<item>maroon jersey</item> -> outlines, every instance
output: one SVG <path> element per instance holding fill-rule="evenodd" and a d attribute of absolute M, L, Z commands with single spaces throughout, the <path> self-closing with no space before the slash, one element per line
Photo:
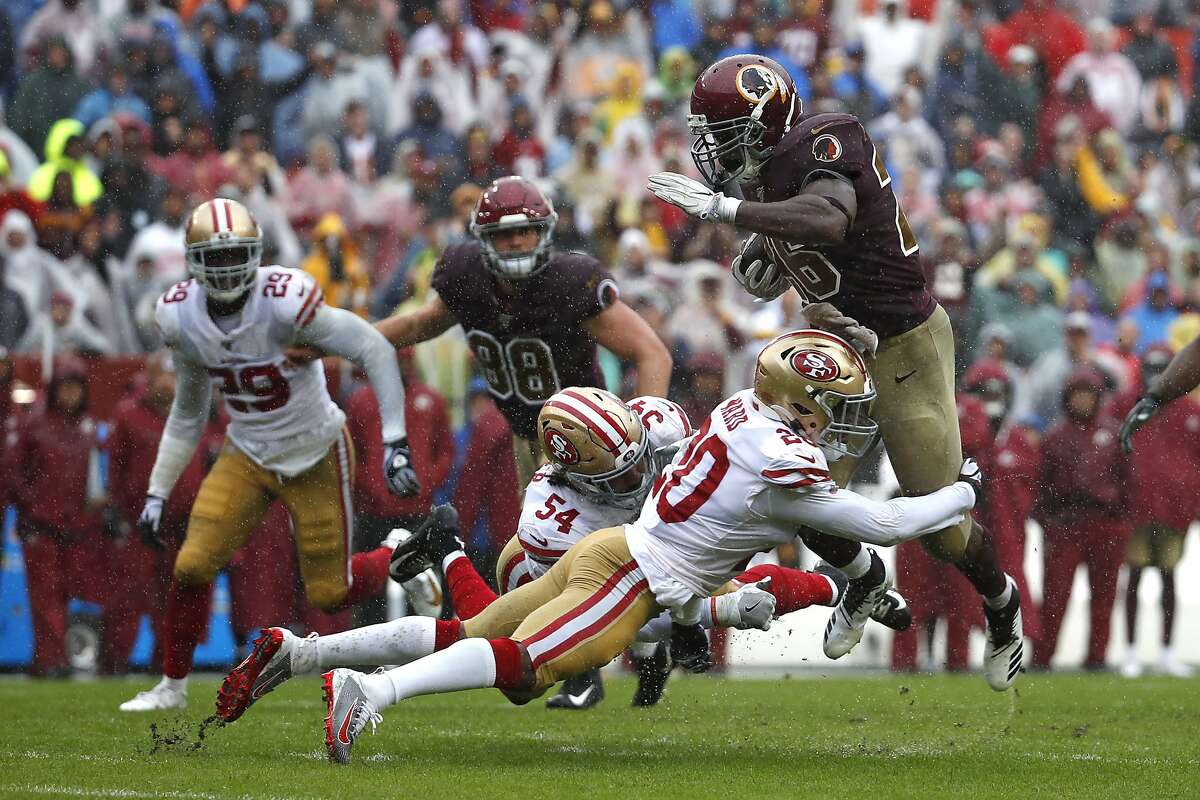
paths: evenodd
<path fill-rule="evenodd" d="M 595 258 L 578 252 L 555 252 L 544 269 L 524 281 L 508 284 L 517 288 L 513 294 L 506 294 L 482 262 L 482 249 L 476 241 L 470 241 L 448 247 L 435 267 L 431 285 L 462 325 L 469 345 L 496 401 L 516 435 L 527 438 L 536 437 L 536 420 L 543 403 L 562 388 L 573 386 L 602 386 L 595 343 L 582 324 L 618 300 L 617 284 Z"/>
<path fill-rule="evenodd" d="M 928 290 L 919 259 L 917 241 L 891 187 L 892 180 L 866 131 L 855 116 L 830 112 L 804 118 L 783 137 L 759 179 L 756 198 L 764 202 L 780 202 L 799 194 L 807 184 L 821 177 L 837 176 L 851 181 L 856 193 L 857 213 L 844 243 L 837 245 L 812 245 L 769 238 L 766 245 L 774 260 L 789 272 L 794 286 L 808 302 L 830 302 L 843 313 L 875 331 L 882 338 L 898 335 L 925 321 L 935 308 L 935 301 Z"/>

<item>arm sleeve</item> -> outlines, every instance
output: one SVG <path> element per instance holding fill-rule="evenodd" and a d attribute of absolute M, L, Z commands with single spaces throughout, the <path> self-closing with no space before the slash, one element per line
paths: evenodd
<path fill-rule="evenodd" d="M 209 411 L 211 392 L 211 386 L 203 367 L 175 352 L 173 355 L 177 378 L 176 392 L 171 410 L 160 442 L 156 459 L 150 476 L 148 494 L 164 498 L 168 498 L 177 480 L 187 466 L 204 429 Z"/>
<path fill-rule="evenodd" d="M 884 546 L 893 546 L 945 528 L 960 522 L 975 504 L 974 491 L 965 483 L 957 482 L 930 494 L 918 497 L 902 497 L 880 503 L 848 490 L 835 489 L 831 484 L 823 484 L 807 491 L 796 491 L 773 486 L 758 494 L 751 502 L 752 510 L 770 518 L 799 526 L 804 525 L 838 537 Z"/>
<path fill-rule="evenodd" d="M 391 442 L 406 436 L 405 415 L 405 393 L 394 349 L 376 329 L 353 313 L 320 304 L 310 322 L 297 331 L 296 342 L 314 346 L 328 353 L 344 357 L 363 369 L 367 374 L 378 400 L 384 442 Z"/>

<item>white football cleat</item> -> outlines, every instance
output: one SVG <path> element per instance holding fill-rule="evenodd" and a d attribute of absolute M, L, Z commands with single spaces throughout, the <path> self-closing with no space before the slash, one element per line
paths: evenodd
<path fill-rule="evenodd" d="M 996 691 L 1004 691 L 1011 687 L 1023 665 L 1023 630 L 1019 590 L 1011 577 L 1006 575 L 1011 592 L 1011 599 L 1004 608 L 993 610 L 985 603 L 983 607 L 986 623 L 986 641 L 984 657 L 984 673 L 989 686 Z"/>
<path fill-rule="evenodd" d="M 165 676 L 156 686 L 149 690 L 138 693 L 134 698 L 121 704 L 118 709 L 125 712 L 143 712 L 177 710 L 187 710 L 187 692 L 168 687 Z"/>
<path fill-rule="evenodd" d="M 849 653 L 861 640 L 865 626 L 882 598 L 891 587 L 891 580 L 882 561 L 873 549 L 868 548 L 872 564 L 867 574 L 875 573 L 884 575 L 882 581 L 875 583 L 866 578 L 850 580 L 830 618 L 824 634 L 823 651 L 828 658 L 837 659 Z"/>
<path fill-rule="evenodd" d="M 1159 662 L 1159 671 L 1166 676 L 1181 678 L 1189 678 L 1193 676 L 1194 672 L 1194 668 L 1178 660 L 1173 650 L 1168 648 L 1163 650 Z"/>
<path fill-rule="evenodd" d="M 373 734 L 382 717 L 368 698 L 360 682 L 362 674 L 350 669 L 336 669 L 323 674 L 323 693 L 328 708 L 325 723 L 327 753 L 331 761 L 341 764 L 349 764 L 353 743 L 370 723 Z"/>
<path fill-rule="evenodd" d="M 1136 652 L 1131 646 L 1127 651 L 1124 661 L 1119 670 L 1120 673 L 1123 677 L 1132 679 L 1141 677 L 1144 671 L 1144 667 L 1138 659 Z"/>

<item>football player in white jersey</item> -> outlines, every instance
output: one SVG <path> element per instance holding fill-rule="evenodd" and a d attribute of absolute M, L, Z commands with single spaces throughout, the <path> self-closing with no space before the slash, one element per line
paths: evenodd
<path fill-rule="evenodd" d="M 555 394 L 544 405 L 537 420 L 538 437 L 549 463 L 540 468 L 527 488 L 519 528 L 498 562 L 498 584 L 505 594 L 547 573 L 562 556 L 591 532 L 635 520 L 654 480 L 692 430 L 689 419 L 676 403 L 648 395 L 626 403 L 607 391 L 588 387 L 572 387 Z M 485 628 L 473 622 L 497 597 L 468 560 L 456 535 L 458 518 L 450 506 L 440 506 L 412 537 L 398 546 L 392 556 L 391 577 L 403 583 L 435 563 L 442 566 L 458 620 L 447 622 L 408 618 L 327 636 L 300 639 L 282 628 L 266 628 L 249 657 L 226 677 L 217 711 L 227 722 L 239 717 L 251 703 L 296 674 L 317 672 L 342 665 L 405 663 L 455 641 L 460 629 L 467 635 L 485 638 L 510 632 L 513 626 L 503 621 L 500 628 Z M 835 605 L 847 584 L 841 573 L 819 574 L 764 564 L 742 572 L 701 609 L 703 627 L 764 627 L 772 617 L 812 605 Z M 640 681 L 633 705 L 652 705 L 660 699 L 671 664 L 665 641 L 670 638 L 670 619 L 666 618 L 646 627 L 633 651 Z M 598 702 L 603 692 L 596 669 L 565 680 L 563 692 L 550 699 L 560 707 L 587 708 Z M 892 602 L 875 618 L 894 627 L 904 600 L 892 592 Z M 754 604 L 768 584 L 772 600 L 744 616 L 743 609 Z"/>
<path fill-rule="evenodd" d="M 343 414 L 328 395 L 322 363 L 292 364 L 284 353 L 293 344 L 312 345 L 350 360 L 365 370 L 379 399 L 386 456 L 382 468 L 391 492 L 410 495 L 418 490 L 406 437 L 403 387 L 394 351 L 378 331 L 352 313 L 327 306 L 315 281 L 302 271 L 275 266 L 261 267 L 262 232 L 250 212 L 238 202 L 216 197 L 193 210 L 186 227 L 186 257 L 192 278 L 167 290 L 156 305 L 156 320 L 173 355 L 178 386 L 150 478 L 147 499 L 137 528 L 147 544 L 162 548 L 158 530 L 164 502 L 191 457 L 209 413 L 212 387 L 220 388 L 230 420 L 226 445 L 204 481 L 191 512 L 187 533 L 174 563 L 174 580 L 167 600 L 162 681 L 121 706 L 126 712 L 186 708 L 186 684 L 195 648 L 209 612 L 213 579 L 260 522 L 271 502 L 280 498 L 288 507 L 294 527 L 299 565 L 308 599 L 317 608 L 334 611 L 369 597 L 386 585 L 388 548 L 351 556 L 353 456 Z"/>
<path fill-rule="evenodd" d="M 495 686 L 516 702 L 528 702 L 561 679 L 607 663 L 633 642 L 644 625 L 669 610 L 673 658 L 686 668 L 705 666 L 708 643 L 699 622 L 709 596 L 738 574 L 753 555 L 790 540 L 800 525 L 868 543 L 894 545 L 943 528 L 970 513 L 980 491 L 981 477 L 975 462 L 965 461 L 960 480 L 929 495 L 877 502 L 837 487 L 830 478 L 826 456 L 865 448 L 877 429 L 866 413 L 875 392 L 862 360 L 847 342 L 831 334 L 807 330 L 786 334 L 769 344 L 759 356 L 754 390 L 742 391 L 720 405 L 656 480 L 636 523 L 594 532 L 573 546 L 545 575 L 497 599 L 466 626 L 511 633 L 493 638 L 454 638 L 453 631 L 430 624 L 418 634 L 439 650 L 408 664 L 371 675 L 338 668 L 325 674 L 327 751 L 332 761 L 348 763 L 355 738 L 381 720 L 380 710 L 414 696 Z M 847 621 L 860 632 L 868 614 Z M 758 603 L 774 602 L 765 592 Z"/>

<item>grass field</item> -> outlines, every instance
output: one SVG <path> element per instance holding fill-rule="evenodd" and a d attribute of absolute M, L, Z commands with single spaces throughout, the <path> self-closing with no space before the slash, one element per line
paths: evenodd
<path fill-rule="evenodd" d="M 235 725 L 210 729 L 198 745 L 198 724 L 210 711 L 216 680 L 193 680 L 190 711 L 156 718 L 119 714 L 115 706 L 151 680 L 56 683 L 0 679 L 0 707 L 6 715 L 0 738 L 0 797 L 227 798 L 522 798 L 817 798 L 1190 798 L 1200 797 L 1200 682 L 1153 678 L 1130 682 L 1109 675 L 1025 675 L 1016 694 L 994 695 L 979 676 L 794 678 L 790 680 L 725 680 L 707 677 L 674 679 L 660 708 L 636 711 L 626 706 L 633 687 L 631 679 L 609 680 L 607 701 L 584 714 L 511 707 L 493 691 L 417 699 L 388 711 L 377 735 L 360 738 L 353 765 L 341 769 L 325 762 L 319 680 L 296 680 L 263 700 Z"/>

